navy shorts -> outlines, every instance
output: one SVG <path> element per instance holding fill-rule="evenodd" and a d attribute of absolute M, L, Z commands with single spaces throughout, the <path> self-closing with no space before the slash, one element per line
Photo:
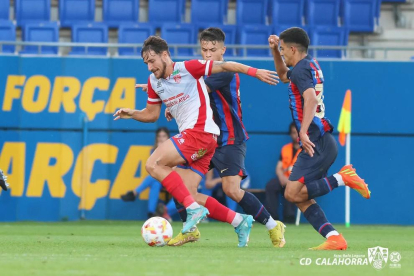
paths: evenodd
<path fill-rule="evenodd" d="M 314 155 L 315 156 L 311 157 L 303 150 L 300 152 L 294 165 L 289 179 L 291 181 L 299 181 L 304 183 L 307 182 L 320 179 L 326 177 L 328 170 L 334 162 L 337 156 L 338 151 L 337 144 L 334 138 L 331 133 L 325 133 L 316 143 L 315 141 Z"/>
<path fill-rule="evenodd" d="M 210 168 L 216 168 L 220 176 L 220 177 L 240 175 L 243 179 L 247 177 L 245 167 L 246 145 L 245 143 L 239 144 L 227 145 L 220 147 L 216 148 L 215 152 L 211 160 L 210 164 Z"/>

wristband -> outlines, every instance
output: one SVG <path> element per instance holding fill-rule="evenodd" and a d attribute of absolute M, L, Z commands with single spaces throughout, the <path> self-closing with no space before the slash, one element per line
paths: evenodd
<path fill-rule="evenodd" d="M 248 72 L 247 70 L 247 75 L 254 77 L 256 77 L 257 70 L 258 70 L 257 68 L 249 67 Z"/>

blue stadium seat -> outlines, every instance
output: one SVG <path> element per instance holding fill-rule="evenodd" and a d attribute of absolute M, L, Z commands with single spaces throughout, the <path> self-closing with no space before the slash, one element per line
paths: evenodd
<path fill-rule="evenodd" d="M 271 18 L 273 26 L 283 25 L 294 26 L 303 26 L 304 4 L 304 0 L 272 0 L 269 11 L 271 12 Z"/>
<path fill-rule="evenodd" d="M 349 32 L 346 28 L 342 27 L 316 27 L 311 29 L 310 35 L 312 39 L 311 40 L 311 45 L 336 46 L 345 46 L 348 44 L 348 40 Z M 318 58 L 342 58 L 342 50 L 314 50 L 309 53 L 314 56 Z"/>
<path fill-rule="evenodd" d="M 90 23 L 92 24 L 78 25 L 73 25 L 72 30 L 72 42 L 87 43 L 108 43 L 108 29 L 106 25 L 98 23 Z M 73 47 L 70 53 L 72 55 L 107 55 L 107 47 L 94 47 L 88 48 L 87 54 L 85 51 L 85 47 Z"/>
<path fill-rule="evenodd" d="M 377 6 L 375 2 L 377 0 L 343 0 L 343 21 L 345 26 L 352 32 L 373 32 L 375 28 L 375 20 L 376 8 Z"/>
<path fill-rule="evenodd" d="M 74 24 L 83 24 L 93 22 L 95 17 L 95 0 L 59 0 L 59 12 L 60 22 L 62 27 L 70 27 Z"/>
<path fill-rule="evenodd" d="M 109 27 L 114 28 L 118 28 L 120 24 L 125 23 L 137 23 L 139 14 L 139 0 L 103 0 L 103 21 L 108 24 Z"/>
<path fill-rule="evenodd" d="M 268 39 L 272 31 L 272 27 L 263 25 L 248 25 L 239 27 L 239 43 L 243 45 L 263 45 L 268 46 Z M 247 56 L 266 57 L 270 56 L 270 52 L 269 49 L 247 49 Z M 239 50 L 239 56 L 244 56 L 244 50 Z"/>
<path fill-rule="evenodd" d="M 57 22 L 45 22 L 43 23 L 36 23 L 26 24 L 23 30 L 23 40 L 26 42 L 59 42 L 59 30 Z M 54 46 L 42 46 L 40 50 L 40 54 L 54 54 L 54 55 L 58 54 L 58 47 Z M 39 46 L 25 46 L 23 50 L 19 53 L 24 54 L 39 54 Z"/>
<path fill-rule="evenodd" d="M 197 36 L 196 27 L 191 24 L 164 24 L 161 29 L 161 37 L 165 39 L 168 44 L 196 44 Z M 196 52 L 194 48 L 177 48 L 176 52 L 173 47 L 170 47 L 170 51 L 173 56 L 194 56 Z"/>
<path fill-rule="evenodd" d="M 267 19 L 266 21 L 268 5 L 268 0 L 237 0 L 236 15 L 237 23 L 238 25 L 245 24 L 267 24 Z"/>
<path fill-rule="evenodd" d="M 192 0 L 191 7 L 191 23 L 203 23 L 220 24 L 224 24 L 224 19 L 225 11 L 227 4 L 228 0 Z M 215 12 L 205 12 L 210 10 Z"/>
<path fill-rule="evenodd" d="M 225 34 L 225 45 L 233 45 L 237 43 L 236 41 L 237 33 L 237 27 L 234 25 L 225 25 L 205 24 L 199 24 L 199 30 L 201 31 L 210 27 L 214 27 L 222 29 Z M 229 57 L 234 56 L 236 55 L 236 51 L 233 49 L 227 48 L 225 55 L 225 57 Z"/>
<path fill-rule="evenodd" d="M 340 3 L 338 0 L 308 0 L 305 11 L 307 21 L 307 25 L 316 26 L 327 26 L 334 27 L 338 26 Z"/>
<path fill-rule="evenodd" d="M 15 41 L 16 39 L 16 35 L 15 26 L 11 21 L 5 20 L 0 20 L 0 41 Z M 15 51 L 15 46 L 11 45 L 3 45 L 0 53 L 4 54 L 5 53 L 14 53 Z"/>
<path fill-rule="evenodd" d="M 118 33 L 118 39 L 119 43 L 124 43 L 141 44 L 150 36 L 155 34 L 155 30 L 153 26 L 149 24 L 141 23 L 139 24 L 123 24 L 119 26 Z M 118 52 L 120 56 L 121 55 L 140 55 L 141 47 L 137 48 L 134 53 L 134 48 L 119 48 Z"/>
<path fill-rule="evenodd" d="M 51 0 L 15 0 L 15 16 L 18 26 L 22 26 L 28 23 L 34 23 L 45 22 L 50 21 Z"/>
<path fill-rule="evenodd" d="M 10 0 L 0 0 L 0 20 L 9 20 Z"/>
<path fill-rule="evenodd" d="M 148 16 L 149 22 L 151 22 L 154 26 L 159 27 L 163 25 L 163 23 L 181 23 L 184 15 L 185 7 L 185 0 L 149 0 L 148 5 Z"/>

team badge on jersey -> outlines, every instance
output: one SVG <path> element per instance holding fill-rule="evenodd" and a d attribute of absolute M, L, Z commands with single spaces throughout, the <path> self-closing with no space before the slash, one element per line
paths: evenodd
<path fill-rule="evenodd" d="M 174 74 L 173 78 L 175 82 L 179 84 L 181 81 L 181 75 L 179 74 L 175 75 Z"/>
<path fill-rule="evenodd" d="M 191 158 L 194 162 L 195 161 L 199 159 L 205 155 L 207 151 L 206 149 L 201 149 L 199 150 L 191 156 Z"/>

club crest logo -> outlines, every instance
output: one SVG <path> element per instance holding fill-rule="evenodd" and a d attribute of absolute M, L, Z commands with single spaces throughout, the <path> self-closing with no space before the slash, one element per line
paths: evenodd
<path fill-rule="evenodd" d="M 207 151 L 206 149 L 201 149 L 199 150 L 191 156 L 191 158 L 194 162 L 195 161 L 199 159 L 205 155 Z"/>
<path fill-rule="evenodd" d="M 175 82 L 179 84 L 181 81 L 181 75 L 179 74 L 175 75 L 174 74 L 173 78 Z"/>
<path fill-rule="evenodd" d="M 387 263 L 388 259 L 388 248 L 385 248 L 379 246 L 372 248 L 368 248 L 368 258 L 369 262 L 375 269 L 379 270 L 383 268 L 384 268 Z"/>

